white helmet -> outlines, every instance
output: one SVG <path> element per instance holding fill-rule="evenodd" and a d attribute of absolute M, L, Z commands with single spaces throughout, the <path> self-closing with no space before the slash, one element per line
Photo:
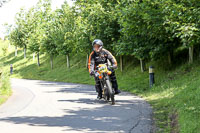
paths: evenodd
<path fill-rule="evenodd" d="M 96 53 L 97 52 L 102 51 L 101 50 L 103 47 L 103 43 L 100 39 L 96 39 L 92 42 L 93 49 Z M 94 48 L 95 43 L 96 44 L 99 45 L 98 51 Z"/>

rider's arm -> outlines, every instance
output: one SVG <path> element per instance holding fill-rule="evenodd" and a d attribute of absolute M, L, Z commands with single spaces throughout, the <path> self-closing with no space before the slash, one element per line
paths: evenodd
<path fill-rule="evenodd" d="M 108 58 L 112 64 L 112 66 L 115 70 L 117 67 L 117 62 L 115 58 L 108 50 L 104 49 L 104 50 L 108 56 Z"/>
<path fill-rule="evenodd" d="M 92 51 L 89 57 L 88 64 L 89 73 L 93 71 L 94 71 L 94 65 L 95 67 L 94 60 L 94 56 L 93 58 L 94 52 L 95 51 Z"/>

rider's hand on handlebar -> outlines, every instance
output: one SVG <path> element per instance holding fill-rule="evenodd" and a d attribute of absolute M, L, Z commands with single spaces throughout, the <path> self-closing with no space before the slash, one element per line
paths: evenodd
<path fill-rule="evenodd" d="M 96 74 L 94 73 L 96 72 L 92 71 L 90 72 L 90 76 L 92 76 Z"/>
<path fill-rule="evenodd" d="M 113 66 L 108 66 L 109 71 L 110 70 L 113 69 Z"/>
<path fill-rule="evenodd" d="M 108 66 L 108 69 L 117 69 L 117 66 L 115 65 L 111 66 Z"/>

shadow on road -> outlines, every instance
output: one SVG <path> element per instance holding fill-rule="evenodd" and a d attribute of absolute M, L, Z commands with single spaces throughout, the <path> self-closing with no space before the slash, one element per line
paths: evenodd
<path fill-rule="evenodd" d="M 82 107 L 78 107 L 71 109 L 67 108 L 63 108 L 65 115 L 61 116 L 45 116 L 41 117 L 37 116 L 31 116 L 9 117 L 0 119 L 0 121 L 4 121 L 16 124 L 26 124 L 32 126 L 58 127 L 63 127 L 67 131 L 71 130 L 76 131 L 81 131 L 86 130 L 84 131 L 113 132 L 130 132 L 140 124 L 138 123 L 145 123 L 148 121 L 150 124 L 152 120 L 145 116 L 143 110 L 151 110 L 150 107 L 144 106 L 142 104 L 141 99 L 137 99 L 133 101 L 129 100 L 116 100 L 116 105 L 112 106 L 104 101 L 103 100 L 99 101 L 94 99 L 84 98 L 80 98 L 76 100 L 64 99 L 60 99 L 56 102 L 82 103 L 79 105 L 85 105 Z M 47 85 L 56 87 L 61 88 L 56 91 L 51 90 L 45 93 L 86 93 L 89 95 L 96 95 L 95 91 L 94 86 L 81 85 L 73 84 L 60 83 L 44 81 L 45 82 L 38 82 L 39 85 Z M 127 93 L 122 93 L 121 96 L 127 96 Z M 92 106 L 96 104 L 98 106 Z"/>
<path fill-rule="evenodd" d="M 97 95 L 94 85 L 90 85 L 76 84 L 71 83 L 57 82 L 41 81 L 37 83 L 38 85 L 42 86 L 55 87 L 59 88 L 59 89 L 55 91 L 51 91 L 50 89 L 47 91 L 44 92 L 49 93 L 80 93 L 90 95 Z"/>
<path fill-rule="evenodd" d="M 45 116 L 43 117 L 31 116 L 15 117 L 11 117 L 5 118 L 0 120 L 1 121 L 11 122 L 17 124 L 27 124 L 31 126 L 38 126 L 59 127 L 67 127 L 71 128 L 76 131 L 81 131 L 85 129 L 89 131 L 101 131 L 99 132 L 108 131 L 117 131 L 128 132 L 131 123 L 133 124 L 140 120 L 147 121 L 145 118 L 139 118 L 142 116 L 141 112 L 136 111 L 134 112 L 134 108 L 138 108 L 137 104 L 139 104 L 135 101 L 134 103 L 129 101 L 123 100 L 119 100 L 117 105 L 116 106 L 112 106 L 107 103 L 103 101 L 95 101 L 102 104 L 104 103 L 105 105 L 101 107 L 98 107 L 94 109 L 83 109 L 75 110 L 63 109 L 66 113 L 66 115 L 57 117 L 49 117 Z M 90 104 L 94 104 L 94 100 L 88 99 L 81 99 L 77 100 L 60 100 L 57 102 L 72 102 Z M 136 113 L 129 115 L 132 117 L 128 118 L 127 117 L 127 112 L 128 114 L 133 113 Z M 135 121 L 132 120 L 135 119 Z"/>

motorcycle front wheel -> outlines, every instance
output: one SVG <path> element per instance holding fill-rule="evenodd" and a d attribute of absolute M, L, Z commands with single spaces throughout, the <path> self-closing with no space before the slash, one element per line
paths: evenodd
<path fill-rule="evenodd" d="M 109 96 L 111 99 L 112 105 L 114 105 L 115 104 L 114 93 L 112 89 L 110 80 L 108 79 L 107 78 L 106 83 L 108 90 Z"/>

